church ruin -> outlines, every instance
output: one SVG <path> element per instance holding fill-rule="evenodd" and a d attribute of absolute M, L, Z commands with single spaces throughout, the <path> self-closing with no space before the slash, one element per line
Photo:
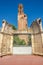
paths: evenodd
<path fill-rule="evenodd" d="M 42 23 L 41 19 L 39 18 L 32 22 L 31 26 L 30 27 L 29 29 L 27 25 L 28 24 L 27 21 L 27 17 L 25 13 L 24 15 L 23 9 L 23 5 L 21 4 L 19 4 L 18 11 L 18 29 L 17 30 L 13 30 L 12 27 L 13 26 L 5 21 L 7 20 L 3 20 L 2 25 L 2 27 L 0 31 L 0 56 L 7 55 L 8 54 L 12 54 L 13 42 L 13 35 L 16 35 L 14 34 L 18 35 L 20 38 L 25 40 L 26 41 L 26 45 L 28 41 L 28 34 L 31 34 L 32 48 L 32 54 L 36 54 L 43 55 L 43 36 Z M 23 35 L 21 35 L 21 34 L 22 34 Z M 25 35 L 24 36 L 24 34 L 25 34 Z M 20 34 L 20 35 L 19 35 L 19 34 Z"/>

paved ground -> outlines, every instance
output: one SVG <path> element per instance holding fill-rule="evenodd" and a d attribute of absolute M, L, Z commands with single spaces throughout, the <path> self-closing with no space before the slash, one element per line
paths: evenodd
<path fill-rule="evenodd" d="M 13 54 L 32 54 L 32 47 L 28 46 L 30 47 L 13 47 Z"/>
<path fill-rule="evenodd" d="M 10 56 L 5 56 L 1 58 L 0 56 L 0 65 L 43 65 L 43 57 L 39 56 L 29 55 L 8 55 Z"/>

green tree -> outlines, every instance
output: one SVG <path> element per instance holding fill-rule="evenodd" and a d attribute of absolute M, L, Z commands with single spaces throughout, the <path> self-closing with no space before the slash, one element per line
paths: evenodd
<path fill-rule="evenodd" d="M 12 29 L 15 30 L 17 30 L 17 28 L 13 25 L 12 24 Z"/>
<path fill-rule="evenodd" d="M 13 39 L 13 43 L 14 47 L 16 45 L 26 45 L 26 42 L 25 41 L 20 39 L 16 34 Z"/>

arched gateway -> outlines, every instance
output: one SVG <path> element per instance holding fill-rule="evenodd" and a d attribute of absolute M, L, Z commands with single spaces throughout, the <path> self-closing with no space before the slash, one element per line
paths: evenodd
<path fill-rule="evenodd" d="M 3 21 L 2 28 L 0 32 L 0 56 L 7 55 L 8 54 L 12 54 L 13 49 L 12 51 L 13 45 L 13 35 L 17 34 L 15 35 L 22 35 L 20 34 L 25 35 L 31 34 L 32 46 L 32 54 L 36 54 L 43 55 L 43 34 L 41 24 L 41 19 L 38 19 L 36 20 L 31 24 L 30 29 L 28 32 L 25 32 L 21 31 L 23 32 L 18 31 L 14 31 L 12 28 L 12 25 L 8 24 L 4 19 Z"/>

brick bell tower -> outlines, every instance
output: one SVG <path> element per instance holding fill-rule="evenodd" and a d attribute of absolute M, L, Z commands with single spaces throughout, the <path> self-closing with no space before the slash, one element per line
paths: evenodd
<path fill-rule="evenodd" d="M 24 15 L 23 9 L 23 5 L 21 4 L 19 4 L 18 9 L 18 30 L 22 31 L 26 31 L 27 29 L 27 17 L 25 13 Z"/>
<path fill-rule="evenodd" d="M 27 17 L 25 13 L 24 15 L 23 9 L 23 5 L 21 4 L 19 4 L 18 9 L 18 30 L 21 31 L 27 31 L 28 30 L 27 23 Z M 28 44 L 28 35 L 19 35 L 19 38 L 25 41 L 27 46 Z"/>

